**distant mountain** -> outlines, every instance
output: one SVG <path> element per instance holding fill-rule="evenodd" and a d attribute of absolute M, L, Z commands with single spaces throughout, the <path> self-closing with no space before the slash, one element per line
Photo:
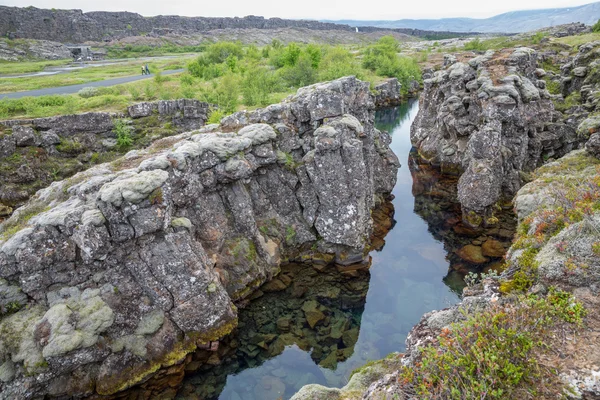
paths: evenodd
<path fill-rule="evenodd" d="M 356 20 L 322 21 L 357 26 L 371 26 L 383 28 L 404 28 L 435 31 L 473 32 L 491 33 L 495 32 L 510 33 L 526 32 L 542 28 L 574 22 L 581 22 L 591 25 L 600 19 L 600 2 L 596 2 L 585 5 L 575 7 L 516 11 L 504 13 L 493 17 L 484 19 L 462 18 L 419 19 L 383 20 L 374 21 L 364 20 Z"/>

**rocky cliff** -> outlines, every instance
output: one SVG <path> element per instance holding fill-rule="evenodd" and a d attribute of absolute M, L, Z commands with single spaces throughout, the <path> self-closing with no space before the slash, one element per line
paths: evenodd
<path fill-rule="evenodd" d="M 424 81 L 424 91 L 421 97 L 419 113 L 411 129 L 411 139 L 423 159 L 441 168 L 442 172 L 459 174 L 458 195 L 463 211 L 463 220 L 471 226 L 495 224 L 494 208 L 508 204 L 524 182 L 523 172 L 531 172 L 549 158 L 562 156 L 575 148 L 579 142 L 573 126 L 564 122 L 561 114 L 556 111 L 543 79 L 545 71 L 538 68 L 536 51 L 528 48 L 516 48 L 496 52 L 490 51 L 473 58 L 463 55 L 458 58 L 452 55 L 446 57 L 443 68 Z"/>
<path fill-rule="evenodd" d="M 135 13 L 125 12 L 92 12 L 84 13 L 80 10 L 72 10 L 40 9 L 33 7 L 24 8 L 0 6 L 0 36 L 12 36 L 18 38 L 43 39 L 61 42 L 80 43 L 87 41 L 100 41 L 155 33 L 160 36 L 168 33 L 189 34 L 220 29 L 245 29 L 249 28 L 264 29 L 293 28 L 306 28 L 314 30 L 330 30 L 355 31 L 355 29 L 346 25 L 304 20 L 289 20 L 277 18 L 266 19 L 262 17 L 254 16 L 225 18 L 165 16 L 145 17 Z"/>
<path fill-rule="evenodd" d="M 110 395 L 149 379 L 158 371 L 183 362 L 187 354 L 226 335 L 237 323 L 235 302 L 249 296 L 257 287 L 277 274 L 283 259 L 334 261 L 341 267 L 363 261 L 372 230 L 371 212 L 394 187 L 398 161 L 388 146 L 390 138 L 373 127 L 374 102 L 368 84 L 349 77 L 304 88 L 282 103 L 252 112 L 237 113 L 201 130 L 159 140 L 144 151 L 133 151 L 113 163 L 99 165 L 40 191 L 0 227 L 0 309 L 0 398 L 19 398 Z"/>

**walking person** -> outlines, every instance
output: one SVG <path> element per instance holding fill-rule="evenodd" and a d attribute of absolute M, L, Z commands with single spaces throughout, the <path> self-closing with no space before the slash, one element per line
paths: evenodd
<path fill-rule="evenodd" d="M 147 63 L 145 66 L 145 71 L 147 75 L 150 75 L 150 73 Z"/>
<path fill-rule="evenodd" d="M 144 66 L 141 67 L 142 73 L 142 75 L 145 75 L 146 73 Z"/>

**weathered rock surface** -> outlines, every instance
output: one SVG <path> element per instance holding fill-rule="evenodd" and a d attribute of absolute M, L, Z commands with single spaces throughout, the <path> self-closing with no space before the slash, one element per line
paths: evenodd
<path fill-rule="evenodd" d="M 514 200 L 515 208 L 520 221 L 528 220 L 528 234 L 532 235 L 547 224 L 548 215 L 552 216 L 557 208 L 569 209 L 575 212 L 580 212 L 584 215 L 580 220 L 576 218 L 560 230 L 541 246 L 535 257 L 535 261 L 539 264 L 538 271 L 540 282 L 546 285 L 555 285 L 573 287 L 596 287 L 600 281 L 600 259 L 597 247 L 600 243 L 600 213 L 594 208 L 587 210 L 577 209 L 584 206 L 577 203 L 587 198 L 596 199 L 600 196 L 598 188 L 598 168 L 600 161 L 590 156 L 583 150 L 576 150 L 561 159 L 545 165 L 536 172 L 537 179 L 524 186 L 518 193 Z M 517 266 L 524 249 L 512 248 L 507 255 L 507 259 Z"/>
<path fill-rule="evenodd" d="M 374 102 L 368 84 L 349 77 L 300 89 L 295 96 L 261 110 L 234 114 L 216 125 L 158 141 L 145 151 L 133 151 L 114 163 L 99 165 L 38 192 L 28 205 L 17 210 L 10 219 L 0 225 L 0 277 L 8 288 L 0 291 L 0 305 L 22 292 L 28 298 L 11 301 L 10 313 L 0 319 L 1 398 L 21 398 L 99 395 L 113 394 L 145 380 L 161 369 L 182 362 L 190 351 L 228 333 L 236 325 L 236 309 L 232 302 L 244 298 L 278 273 L 281 260 L 327 253 L 340 265 L 362 261 L 372 231 L 371 210 L 393 189 L 399 162 L 388 146 L 391 138 L 373 127 Z"/>
<path fill-rule="evenodd" d="M 72 59 L 71 51 L 63 44 L 46 40 L 23 40 L 9 41 L 5 39 L 0 39 L 0 60 L 11 61 L 19 61 L 33 59 L 58 60 L 63 59 Z"/>
<path fill-rule="evenodd" d="M 574 148 L 578 142 L 573 127 L 562 122 L 561 114 L 555 111 L 544 81 L 539 80 L 535 74 L 537 54 L 534 50 L 526 48 L 496 52 L 490 51 L 464 62 L 459 62 L 455 57 L 448 59 L 443 69 L 435 72 L 433 78 L 424 80 L 424 91 L 420 100 L 420 109 L 411 129 L 411 140 L 425 160 L 441 168 L 442 172 L 462 174 L 458 183 L 458 195 L 463 211 L 463 221 L 473 226 L 494 224 L 493 210 L 498 203 L 512 198 L 523 184 L 522 172 L 533 170 L 549 157 L 560 157 Z"/>
<path fill-rule="evenodd" d="M 375 86 L 375 103 L 377 107 L 385 107 L 397 105 L 401 102 L 402 98 L 400 91 L 401 89 L 401 85 L 397 78 L 391 78 Z"/>
<path fill-rule="evenodd" d="M 152 140 L 203 127 L 209 115 L 209 104 L 197 100 L 181 99 L 175 100 L 139 103 L 128 108 L 127 114 L 118 114 L 98 112 L 23 120 L 10 120 L 0 121 L 0 209 L 6 210 L 20 206 L 36 191 L 47 186 L 50 182 L 70 177 L 77 172 L 97 163 L 114 159 L 127 150 L 147 146 Z M 116 120 L 122 120 L 124 128 L 132 141 L 132 145 L 123 148 L 118 145 L 117 135 L 115 124 Z M 0 212 L 2 217 L 11 212 Z"/>

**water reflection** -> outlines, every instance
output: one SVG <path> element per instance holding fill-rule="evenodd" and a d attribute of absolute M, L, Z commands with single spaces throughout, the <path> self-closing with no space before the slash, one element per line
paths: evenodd
<path fill-rule="evenodd" d="M 221 343 L 217 352 L 198 352 L 188 370 L 198 370 L 186 378 L 178 397 L 188 399 L 253 400 L 288 399 L 303 385 L 311 383 L 340 387 L 346 384 L 351 371 L 371 360 L 379 359 L 394 351 L 402 351 L 407 334 L 425 312 L 446 307 L 458 301 L 465 272 L 492 266 L 500 257 L 485 257 L 485 263 L 473 263 L 471 259 L 488 239 L 499 239 L 510 230 L 505 228 L 476 232 L 467 230 L 460 222 L 460 209 L 456 201 L 455 178 L 441 176 L 429 166 L 420 164 L 411 150 L 409 131 L 418 109 L 417 101 L 376 113 L 376 126 L 393 134 L 392 148 L 403 163 L 398 173 L 393 202 L 374 215 L 380 228 L 375 239 L 371 270 L 339 272 L 334 267 L 291 265 L 285 266 L 281 278 L 264 286 L 251 303 L 239 312 L 240 324 L 238 332 Z M 498 251 L 505 245 L 499 241 L 494 249 Z M 390 217 L 394 210 L 395 227 Z"/>
<path fill-rule="evenodd" d="M 255 295 L 249 306 L 239 312 L 238 332 L 222 342 L 216 352 L 198 352 L 193 362 L 203 363 L 196 375 L 188 380 L 179 393 L 186 398 L 205 398 L 263 400 L 291 397 L 300 387 L 307 383 L 338 384 L 336 379 L 331 379 L 339 364 L 353 355 L 359 334 L 360 324 L 369 285 L 369 273 L 367 268 L 341 273 L 333 266 L 315 266 L 291 264 L 283 266 L 279 277 L 265 285 Z"/>

